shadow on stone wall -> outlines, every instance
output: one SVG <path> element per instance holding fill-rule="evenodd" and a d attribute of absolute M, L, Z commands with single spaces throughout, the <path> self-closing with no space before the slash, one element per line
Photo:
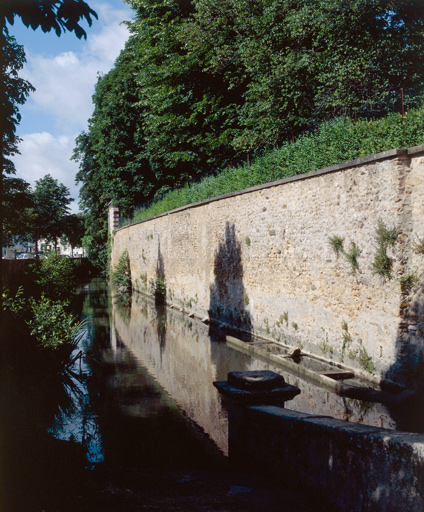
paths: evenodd
<path fill-rule="evenodd" d="M 210 287 L 210 297 L 209 314 L 212 320 L 221 321 L 245 332 L 248 339 L 252 330 L 251 314 L 247 308 L 249 301 L 243 282 L 243 269 L 241 252 L 241 243 L 237 239 L 234 225 L 227 222 L 225 228 L 225 233 L 215 253 L 214 262 L 214 281 Z"/>
<path fill-rule="evenodd" d="M 414 293 L 409 293 L 406 289 L 400 304 L 400 319 L 396 342 L 396 360 L 383 377 L 417 392 L 401 404 L 391 408 L 391 412 L 399 430 L 409 430 L 424 433 L 424 345 L 423 341 L 424 333 L 424 284 Z M 422 275 L 419 282 L 422 282 Z M 394 391 L 398 391 L 395 386 Z"/>
<path fill-rule="evenodd" d="M 166 303 L 166 290 L 165 269 L 164 262 L 160 247 L 160 240 L 158 243 L 158 255 L 156 269 L 156 275 L 154 280 L 151 284 L 153 293 L 155 298 L 155 303 L 158 305 Z"/>

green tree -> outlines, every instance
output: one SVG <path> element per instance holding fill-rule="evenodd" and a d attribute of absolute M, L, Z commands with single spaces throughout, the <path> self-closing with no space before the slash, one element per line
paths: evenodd
<path fill-rule="evenodd" d="M 106 269 L 107 259 L 107 248 L 108 226 L 107 214 L 108 204 L 111 200 L 111 196 L 102 178 L 101 168 L 98 164 L 88 133 L 83 132 L 76 138 L 76 148 L 74 152 L 74 157 L 79 163 L 80 169 L 77 175 L 76 180 L 82 182 L 80 193 L 80 206 L 83 212 L 85 219 L 85 235 L 83 238 L 83 245 L 91 262 L 100 269 Z"/>
<path fill-rule="evenodd" d="M 73 250 L 74 248 L 82 245 L 83 238 L 85 234 L 85 226 L 84 219 L 83 215 L 79 214 L 72 214 L 64 216 L 62 223 L 63 226 L 62 231 L 62 236 L 61 240 L 71 246 L 71 256 L 73 256 Z"/>
<path fill-rule="evenodd" d="M 73 261 L 71 259 L 62 257 L 56 253 L 52 253 L 47 258 L 43 259 L 40 266 L 36 268 L 35 272 L 37 277 L 36 281 L 41 287 L 42 293 L 54 300 L 65 300 L 69 295 L 77 286 L 77 280 L 75 268 Z"/>
<path fill-rule="evenodd" d="M 32 199 L 30 185 L 23 180 L 16 177 L 4 176 L 3 217 L 2 221 L 3 225 L 3 234 L 2 247 L 11 244 L 13 240 L 27 240 L 28 236 L 28 227 L 30 220 L 30 213 L 32 205 Z"/>
<path fill-rule="evenodd" d="M 120 208 L 124 215 L 130 214 L 134 206 L 153 198 L 173 187 L 180 186 L 203 173 L 212 166 L 223 165 L 238 156 L 230 143 L 237 125 L 235 95 L 229 92 L 224 78 L 216 75 L 213 79 L 208 71 L 203 70 L 201 55 L 191 54 L 187 51 L 185 25 L 194 12 L 190 2 L 169 0 L 163 2 L 134 0 L 128 3 L 136 10 L 136 20 L 129 24 L 132 35 L 111 71 L 99 78 L 93 98 L 94 111 L 89 123 L 89 129 L 77 138 L 74 158 L 79 161 L 80 169 L 76 178 L 82 185 L 80 194 L 82 210 L 87 213 L 87 235 L 85 241 L 90 259 L 103 266 L 106 262 L 107 210 L 110 201 Z"/>
<path fill-rule="evenodd" d="M 3 244 L 4 238 L 3 229 L 8 229 L 7 225 L 13 225 L 13 205 L 23 197 L 18 190 L 24 193 L 25 185 L 15 179 L 4 177 L 15 173 L 15 169 L 10 157 L 18 153 L 17 145 L 19 141 L 15 134 L 16 127 L 20 120 L 19 105 L 22 105 L 33 88 L 29 83 L 18 76 L 25 62 L 25 55 L 22 46 L 17 44 L 16 39 L 8 35 L 7 30 L 3 30 L 0 34 L 1 49 L 0 54 L 0 78 L 2 82 L 0 89 L 0 107 L 1 165 L 0 188 L 0 227 L 0 240 Z M 0 284 L 2 277 L 0 258 Z M 5 238 L 10 237 L 10 231 L 8 231 Z"/>
<path fill-rule="evenodd" d="M 213 76 L 204 67 L 204 49 L 199 47 L 197 52 L 191 52 L 189 48 L 190 35 L 186 29 L 194 14 L 193 3 L 183 0 L 166 0 L 161 2 L 140 0 L 133 0 L 129 3 L 138 13 L 130 26 L 138 43 L 139 72 L 136 78 L 139 85 L 139 105 L 144 106 L 143 123 L 145 138 L 144 152 L 156 177 L 156 193 L 185 183 L 211 167 L 223 165 L 238 156 L 230 144 L 238 125 L 237 110 L 239 91 L 230 91 L 222 73 L 216 71 Z"/>
<path fill-rule="evenodd" d="M 244 101 L 239 112 L 242 131 L 233 141 L 236 147 L 251 149 L 262 143 L 270 145 L 326 119 L 384 100 L 391 92 L 415 86 L 423 81 L 424 71 L 423 65 L 424 7 L 421 1 L 388 0 L 310 0 L 306 1 L 288 0 L 227 0 L 218 3 L 211 0 L 196 0 L 195 21 L 190 28 L 190 44 L 196 53 L 200 47 L 208 47 L 208 67 L 213 70 L 226 69 L 229 87 L 245 83 Z"/>
<path fill-rule="evenodd" d="M 35 187 L 32 196 L 33 201 L 32 220 L 30 231 L 33 240 L 36 244 L 36 251 L 38 251 L 37 245 L 37 241 L 42 238 L 52 241 L 57 249 L 57 241 L 62 235 L 65 229 L 65 222 L 69 215 L 69 205 L 73 200 L 70 196 L 69 189 L 64 185 L 59 183 L 48 174 L 42 178 L 36 181 Z"/>

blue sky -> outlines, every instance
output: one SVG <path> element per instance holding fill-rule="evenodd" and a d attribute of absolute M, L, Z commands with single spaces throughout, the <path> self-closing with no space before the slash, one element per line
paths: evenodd
<path fill-rule="evenodd" d="M 35 181 L 49 174 L 69 188 L 75 201 L 72 207 L 73 213 L 78 211 L 78 188 L 75 184 L 75 175 L 78 169 L 78 164 L 70 160 L 76 136 L 87 127 L 87 122 L 93 111 L 91 99 L 98 74 L 109 71 L 128 37 L 128 31 L 122 21 L 131 19 L 133 11 L 121 0 L 86 0 L 91 8 L 97 12 L 99 19 L 94 21 L 91 28 L 86 25 L 87 39 L 79 40 L 70 32 L 58 37 L 53 33 L 45 33 L 27 28 L 18 20 L 9 28 L 10 32 L 25 49 L 27 62 L 20 75 L 31 83 L 36 89 L 20 109 L 22 120 L 16 133 L 23 139 L 19 146 L 21 154 L 14 157 L 18 177 L 22 178 L 34 186 Z"/>

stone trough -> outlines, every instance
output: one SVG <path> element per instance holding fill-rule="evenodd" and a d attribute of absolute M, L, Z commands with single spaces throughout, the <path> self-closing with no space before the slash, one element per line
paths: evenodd
<path fill-rule="evenodd" d="M 233 401 L 251 405 L 270 404 L 276 404 L 291 400 L 301 392 L 298 387 L 287 384 L 282 376 L 267 370 L 262 371 L 236 372 L 228 373 L 228 381 L 217 381 L 213 383 L 220 393 Z"/>

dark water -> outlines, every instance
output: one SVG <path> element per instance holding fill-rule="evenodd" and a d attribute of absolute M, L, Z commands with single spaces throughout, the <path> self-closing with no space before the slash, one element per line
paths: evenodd
<path fill-rule="evenodd" d="M 84 353 L 74 367 L 75 378 L 63 382 L 29 371 L 17 379 L 12 364 L 3 372 L 1 429 L 2 465 L 1 469 L 2 511 L 40 510 L 128 510 L 121 504 L 140 495 L 126 495 L 127 487 L 142 489 L 143 496 L 154 490 L 162 496 L 173 478 L 179 485 L 193 479 L 193 472 L 205 471 L 223 474 L 229 471 L 227 410 L 212 382 L 226 379 L 228 372 L 267 369 L 282 373 L 279 369 L 227 346 L 204 324 L 135 294 L 127 298 L 112 297 L 104 282 L 95 280 L 81 288 L 78 299 L 82 315 L 88 319 L 79 349 Z M 301 394 L 285 406 L 291 409 L 309 413 L 329 415 L 343 419 L 389 428 L 398 428 L 406 411 L 393 411 L 380 404 L 344 399 L 283 372 L 286 381 L 301 388 Z M 151 510 L 168 510 L 167 503 Z M 112 508 L 113 496 L 120 503 Z M 134 504 L 127 509 L 139 510 Z M 203 480 L 202 489 L 208 487 Z"/>

